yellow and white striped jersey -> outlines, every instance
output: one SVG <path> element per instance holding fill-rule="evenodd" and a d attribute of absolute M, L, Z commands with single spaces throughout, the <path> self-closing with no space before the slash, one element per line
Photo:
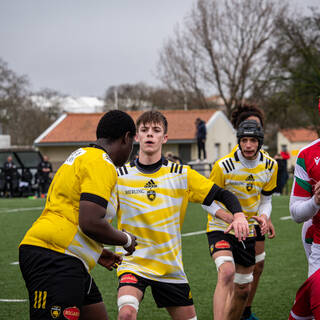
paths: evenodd
<path fill-rule="evenodd" d="M 277 176 L 278 166 L 276 161 L 264 152 L 260 151 L 256 160 L 247 161 L 240 161 L 241 153 L 239 149 L 233 149 L 230 153 L 217 161 L 214 165 L 210 175 L 211 180 L 220 187 L 230 191 L 237 197 L 248 220 L 250 229 L 250 236 L 254 236 L 254 229 L 253 225 L 257 222 L 251 217 L 257 215 L 261 194 L 267 195 L 271 195 L 277 184 Z M 214 231 L 223 231 L 227 228 L 228 224 L 222 220 L 209 214 L 208 215 L 207 232 Z M 227 210 L 223 204 L 219 202 L 216 203 L 227 211 Z"/>
<path fill-rule="evenodd" d="M 41 215 L 27 232 L 20 245 L 24 244 L 38 246 L 53 250 L 62 253 L 74 256 L 80 259 L 90 271 L 93 268 L 99 258 L 102 251 L 102 244 L 95 241 L 84 234 L 79 227 L 79 205 L 80 199 L 91 201 L 97 203 L 102 206 L 107 207 L 110 195 L 115 186 L 117 178 L 116 169 L 105 151 L 101 149 L 88 147 L 89 148 L 81 148 L 73 152 L 59 169 L 56 174 L 50 186 L 45 207 Z M 110 205 L 110 215 L 114 214 Z"/>
<path fill-rule="evenodd" d="M 136 236 L 138 245 L 132 256 L 124 256 L 122 264 L 118 268 L 118 276 L 126 272 L 131 272 L 145 278 L 162 282 L 179 283 L 186 283 L 187 279 L 183 267 L 181 245 L 181 230 L 188 202 L 203 203 L 213 186 L 213 182 L 203 176 L 188 166 L 177 164 L 163 159 L 159 169 L 151 173 L 143 172 L 137 163 L 133 162 L 118 169 L 118 180 L 117 184 L 119 201 L 118 220 L 118 228 L 126 230 Z M 117 247 L 118 253 L 125 253 L 122 247 Z"/>

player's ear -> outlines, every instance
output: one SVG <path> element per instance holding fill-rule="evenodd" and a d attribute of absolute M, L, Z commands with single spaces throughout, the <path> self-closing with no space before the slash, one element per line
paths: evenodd
<path fill-rule="evenodd" d="M 130 132 L 128 130 L 124 135 L 122 140 L 124 144 L 127 144 L 132 143 L 132 137 Z"/>
<path fill-rule="evenodd" d="M 167 142 L 168 139 L 168 135 L 166 133 L 163 138 L 163 143 L 162 141 L 163 144 Z"/>

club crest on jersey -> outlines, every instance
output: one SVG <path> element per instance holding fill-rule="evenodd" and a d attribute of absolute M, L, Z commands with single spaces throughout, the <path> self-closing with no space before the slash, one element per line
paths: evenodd
<path fill-rule="evenodd" d="M 154 201 L 156 197 L 156 192 L 153 190 L 148 190 L 147 192 L 147 196 L 150 201 Z"/>
<path fill-rule="evenodd" d="M 320 157 L 315 157 L 317 158 L 314 158 L 316 165 L 318 165 L 320 160 Z"/>
<path fill-rule="evenodd" d="M 64 309 L 63 314 L 66 319 L 71 320 L 78 320 L 80 316 L 80 310 L 75 306 L 73 307 L 71 307 Z"/>
<path fill-rule="evenodd" d="M 58 318 L 60 315 L 61 311 L 61 307 L 59 306 L 52 306 L 50 310 L 51 317 L 54 319 Z"/>
<path fill-rule="evenodd" d="M 253 188 L 253 183 L 255 180 L 252 174 L 250 175 L 245 179 L 247 183 L 246 185 L 246 189 L 247 191 L 251 191 Z"/>
<path fill-rule="evenodd" d="M 156 192 L 153 190 L 152 189 L 157 187 L 157 184 L 152 180 L 154 179 L 150 179 L 145 185 L 144 188 L 149 189 L 147 192 L 147 196 L 150 201 L 154 201 L 156 197 Z"/>

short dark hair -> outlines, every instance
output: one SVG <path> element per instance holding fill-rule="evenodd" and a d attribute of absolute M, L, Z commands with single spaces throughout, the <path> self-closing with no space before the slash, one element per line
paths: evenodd
<path fill-rule="evenodd" d="M 103 115 L 99 122 L 97 127 L 96 132 L 97 139 L 104 138 L 114 140 L 124 136 L 126 132 L 129 132 L 131 137 L 134 137 L 136 133 L 136 128 L 133 119 L 126 113 L 122 111 L 118 110 L 111 110 Z"/>
<path fill-rule="evenodd" d="M 145 125 L 147 123 L 160 123 L 163 125 L 164 129 L 164 133 L 166 134 L 168 129 L 168 123 L 166 118 L 161 112 L 153 110 L 149 111 L 147 111 L 140 115 L 136 122 L 136 125 L 138 129 L 141 124 Z"/>
<path fill-rule="evenodd" d="M 247 118 L 251 116 L 255 116 L 259 118 L 261 123 L 261 126 L 264 127 L 264 113 L 262 109 L 261 109 L 257 106 L 253 104 L 245 103 L 247 104 L 240 104 L 236 106 L 231 115 L 231 122 L 234 128 L 238 129 L 240 123 L 247 119 Z"/>

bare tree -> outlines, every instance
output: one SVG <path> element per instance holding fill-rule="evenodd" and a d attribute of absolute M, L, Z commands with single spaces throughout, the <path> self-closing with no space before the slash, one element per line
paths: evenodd
<path fill-rule="evenodd" d="M 293 125 L 307 126 L 316 130 L 320 135 L 320 122 L 318 114 L 318 102 L 320 90 L 320 71 L 319 67 L 320 61 L 320 12 L 314 9 L 311 16 L 298 16 L 294 18 L 278 19 L 277 24 L 277 42 L 270 54 L 277 56 L 276 65 L 276 71 L 273 80 L 276 85 L 275 92 L 279 100 L 288 102 L 284 106 L 286 109 L 287 117 L 283 119 L 282 127 L 289 127 Z"/>
<path fill-rule="evenodd" d="M 32 145 L 34 139 L 38 136 L 57 118 L 61 111 L 57 103 L 51 102 L 49 108 L 43 110 L 33 101 L 32 96 L 34 96 L 29 90 L 29 81 L 27 77 L 18 75 L 8 67 L 7 63 L 0 58 L 0 123 L 4 133 L 10 135 L 12 144 L 17 145 Z M 46 88 L 37 94 L 38 97 L 49 98 L 59 94 Z"/>
<path fill-rule="evenodd" d="M 115 94 L 116 92 L 118 108 L 126 110 L 130 109 L 135 110 L 149 108 L 158 108 L 162 109 L 168 108 L 181 109 L 185 107 L 185 103 L 187 103 L 189 108 L 199 107 L 199 103 L 198 96 L 192 92 L 185 90 L 173 90 L 166 88 L 149 86 L 142 82 L 134 84 L 123 84 L 116 86 L 112 86 L 107 89 L 105 95 L 105 109 L 115 108 Z"/>
<path fill-rule="evenodd" d="M 233 106 L 250 96 L 254 87 L 263 86 L 268 78 L 273 66 L 268 55 L 268 51 L 275 29 L 275 21 L 278 16 L 285 14 L 287 6 L 284 2 L 277 4 L 271 0 L 199 0 L 186 18 L 182 30 L 177 28 L 173 38 L 168 40 L 161 51 L 158 66 L 158 76 L 168 87 L 186 91 L 193 91 L 201 98 L 202 106 L 206 106 L 205 95 L 216 93 L 220 95 L 225 105 L 227 114 L 230 115 Z"/>

